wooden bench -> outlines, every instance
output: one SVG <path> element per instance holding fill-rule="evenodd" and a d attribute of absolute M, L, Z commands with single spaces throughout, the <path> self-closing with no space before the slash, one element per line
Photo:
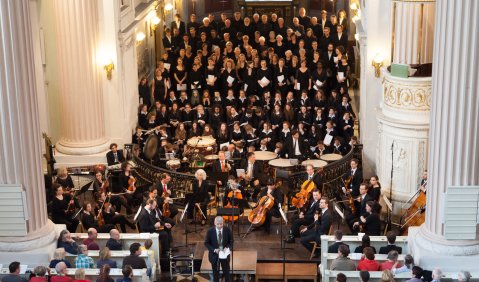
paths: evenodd
<path fill-rule="evenodd" d="M 144 245 L 144 243 L 147 239 L 151 239 L 153 243 L 151 249 L 154 253 L 155 264 L 160 262 L 159 254 L 160 256 L 160 251 L 158 235 L 157 233 L 121 233 L 120 238 L 122 245 L 122 250 L 129 250 L 129 247 L 131 244 L 136 242 Z M 110 235 L 107 233 L 98 233 L 97 239 L 95 240 L 101 249 L 106 246 L 106 242 L 110 239 Z M 78 244 L 82 243 L 84 239 L 88 238 L 88 233 L 73 233 L 72 237 Z"/>
<path fill-rule="evenodd" d="M 117 263 L 117 267 L 121 268 L 122 267 L 123 259 L 131 254 L 129 250 L 123 250 L 121 251 L 110 251 L 111 253 L 111 258 L 109 258 Z M 155 263 L 152 256 L 152 251 L 142 251 L 140 257 L 144 258 L 147 265 L 152 267 Z M 97 250 L 89 250 L 87 255 L 93 259 L 95 263 L 95 268 L 97 262 L 100 258 L 99 257 L 99 251 Z M 65 259 L 70 262 L 72 266 L 74 266 L 77 255 L 75 255 L 67 253 Z"/>
<path fill-rule="evenodd" d="M 360 282 L 359 271 L 333 271 L 327 270 L 323 276 L 322 279 L 323 282 L 335 282 L 337 274 L 342 273 L 346 275 L 348 282 Z M 394 276 L 395 282 L 403 282 L 407 280 L 411 279 L 411 272 L 406 272 L 398 274 Z M 457 281 L 457 272 L 443 272 L 444 277 L 440 279 L 442 282 L 447 281 Z M 370 271 L 370 280 L 368 281 L 375 282 L 381 281 L 382 271 Z M 475 282 L 479 281 L 479 272 L 471 272 L 472 277 L 470 281 L 474 281 Z"/>
<path fill-rule="evenodd" d="M 326 270 L 327 269 L 331 269 L 330 268 L 332 261 L 338 257 L 338 254 L 330 253 L 323 253 L 322 256 L 326 262 L 326 264 L 321 263 L 322 267 L 324 265 Z M 357 266 L 361 258 L 362 254 L 357 253 L 353 253 L 348 256 L 355 264 Z M 375 254 L 375 260 L 380 264 L 386 261 L 387 261 L 387 255 L 383 254 Z M 401 264 L 402 266 L 404 263 L 404 259 L 405 255 L 399 255 L 398 260 Z"/>
<path fill-rule="evenodd" d="M 155 281 L 154 278 L 150 280 L 146 273 L 147 273 L 147 269 L 134 269 L 133 274 L 132 281 L 134 282 Z M 85 269 L 86 278 L 92 281 L 96 281 L 99 275 L 99 269 Z M 113 268 L 115 269 L 110 269 L 110 275 L 115 281 L 119 278 L 123 278 L 122 269 L 117 268 Z M 0 280 L 4 277 L 9 274 L 9 268 L 0 268 Z M 74 279 L 75 273 L 77 269 L 75 268 L 67 268 L 67 275 Z M 33 272 L 33 268 L 26 268 L 27 273 L 21 274 L 20 275 L 28 280 L 31 272 Z M 56 275 L 55 269 L 51 269 L 51 276 Z"/>
<path fill-rule="evenodd" d="M 316 263 L 285 263 L 285 282 L 289 279 L 309 279 L 315 282 L 317 281 L 317 267 Z M 256 276 L 255 281 L 257 282 L 261 279 L 283 279 L 283 263 L 257 263 L 256 270 Z"/>
<path fill-rule="evenodd" d="M 349 245 L 350 251 L 352 254 L 357 246 L 361 246 L 362 242 L 358 236 L 350 235 L 346 235 L 342 237 L 342 242 Z M 375 248 L 378 253 L 380 248 L 381 247 L 388 245 L 386 236 L 370 236 L 371 246 Z M 402 247 L 402 253 L 405 254 L 409 253 L 407 241 L 407 236 L 397 236 L 395 244 L 400 247 Z M 328 246 L 334 244 L 334 236 L 328 235 L 321 235 L 321 250 L 327 250 Z"/>

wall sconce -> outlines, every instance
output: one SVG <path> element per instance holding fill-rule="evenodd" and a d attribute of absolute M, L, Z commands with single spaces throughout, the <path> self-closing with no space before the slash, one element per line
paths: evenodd
<path fill-rule="evenodd" d="M 166 11 L 171 11 L 173 9 L 173 5 L 171 3 L 167 3 L 164 8 Z"/>
<path fill-rule="evenodd" d="M 136 44 L 139 45 L 146 37 L 146 35 L 142 32 L 140 32 L 136 34 Z"/>
<path fill-rule="evenodd" d="M 106 72 L 108 81 L 109 80 L 111 80 L 112 76 L 112 72 L 114 68 L 114 65 L 112 60 L 110 59 L 106 59 L 103 64 L 104 64 L 104 68 Z"/>
<path fill-rule="evenodd" d="M 154 33 L 156 29 L 161 21 L 161 19 L 155 15 L 155 16 L 150 19 L 150 35 L 151 37 Z"/>
<path fill-rule="evenodd" d="M 383 57 L 381 54 L 377 53 L 375 57 L 373 58 L 372 65 L 375 69 L 375 77 L 380 77 L 381 74 L 380 69 L 383 65 L 384 58 Z"/>

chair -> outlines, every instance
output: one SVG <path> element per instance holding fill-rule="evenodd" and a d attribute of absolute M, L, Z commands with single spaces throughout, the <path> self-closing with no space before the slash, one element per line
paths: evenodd
<path fill-rule="evenodd" d="M 310 260 L 312 259 L 316 251 L 316 250 L 321 248 L 321 244 L 319 242 L 319 244 L 315 241 L 310 241 L 309 243 L 313 244 L 313 248 L 310 256 Z M 327 235 L 332 235 L 333 231 L 333 225 L 332 223 L 330 227 Z"/>
<path fill-rule="evenodd" d="M 208 216 L 211 216 L 211 212 L 213 208 L 213 207 L 218 208 L 218 201 L 217 203 L 218 195 L 218 185 L 215 185 L 214 191 L 214 195 L 212 196 L 210 201 L 207 205 L 207 209 L 209 213 Z"/>

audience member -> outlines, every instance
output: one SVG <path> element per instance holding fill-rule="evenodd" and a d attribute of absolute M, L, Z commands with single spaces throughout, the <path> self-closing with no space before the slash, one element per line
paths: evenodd
<path fill-rule="evenodd" d="M 377 271 L 379 271 L 380 266 L 378 262 L 376 261 L 375 260 L 375 256 L 372 249 L 373 248 L 367 247 L 365 249 L 364 247 L 364 252 L 362 257 L 359 263 L 358 262 L 357 270 Z"/>
<path fill-rule="evenodd" d="M 48 276 L 50 273 L 50 269 L 44 266 L 38 266 L 34 268 L 33 273 L 33 274 L 35 276 L 30 278 L 30 282 L 48 282 L 47 274 Z"/>
<path fill-rule="evenodd" d="M 387 254 L 391 251 L 394 250 L 398 252 L 398 254 L 402 254 L 402 248 L 398 246 L 395 245 L 396 237 L 396 233 L 393 231 L 389 231 L 386 236 L 388 241 L 388 245 L 386 246 L 381 247 L 379 251 L 379 254 Z"/>
<path fill-rule="evenodd" d="M 89 228 L 87 232 L 88 236 L 89 237 L 83 240 L 83 244 L 87 246 L 88 250 L 99 250 L 99 246 L 98 245 L 95 241 L 97 239 L 98 233 L 96 229 L 94 228 Z"/>
<path fill-rule="evenodd" d="M 141 253 L 140 246 L 142 246 L 138 243 L 134 243 L 130 245 L 130 255 L 124 258 L 123 261 L 122 265 L 129 265 L 134 269 L 140 269 L 147 268 L 146 262 L 143 258 L 139 257 Z"/>
<path fill-rule="evenodd" d="M 65 263 L 64 262 L 60 262 L 56 264 L 55 268 L 57 275 L 50 278 L 50 282 L 73 282 L 73 280 L 72 278 L 67 276 L 67 267 Z"/>
<path fill-rule="evenodd" d="M 369 282 L 370 276 L 369 272 L 365 270 L 363 270 L 359 272 L 360 277 L 360 281 L 363 282 Z"/>
<path fill-rule="evenodd" d="M 338 253 L 339 247 L 341 245 L 346 245 L 348 248 L 349 250 L 349 245 L 346 244 L 341 241 L 343 236 L 343 232 L 340 230 L 336 230 L 334 233 L 335 243 L 334 243 L 328 247 L 328 253 Z"/>
<path fill-rule="evenodd" d="M 106 264 L 100 268 L 100 272 L 99 276 L 96 280 L 96 282 L 114 282 L 110 275 L 110 266 Z"/>
<path fill-rule="evenodd" d="M 347 280 L 347 279 L 346 275 L 342 273 L 338 273 L 336 277 L 336 282 L 346 282 Z"/>
<path fill-rule="evenodd" d="M 88 251 L 87 246 L 82 244 L 77 248 L 79 249 L 78 254 L 75 261 L 75 267 L 78 268 L 94 268 L 94 260 L 90 257 L 88 255 Z"/>
<path fill-rule="evenodd" d="M 370 239 L 369 235 L 365 234 L 364 234 L 361 240 L 361 245 L 356 247 L 354 253 L 363 253 L 364 248 L 369 247 L 371 247 L 375 255 L 376 253 L 376 249 L 372 246 L 371 245 Z"/>
<path fill-rule="evenodd" d="M 49 268 L 55 268 L 56 264 L 60 262 L 64 262 L 66 264 L 67 268 L 71 268 L 71 264 L 65 259 L 66 255 L 65 249 L 63 248 L 58 248 L 54 251 L 53 260 L 50 261 Z"/>
<path fill-rule="evenodd" d="M 435 267 L 432 271 L 432 280 L 433 278 L 432 282 L 440 282 L 442 277 L 443 277 L 443 275 L 441 269 L 437 267 Z"/>
<path fill-rule="evenodd" d="M 110 237 L 107 242 L 106 245 L 110 250 L 122 250 L 122 245 L 120 239 L 120 232 L 116 229 L 112 229 L 110 232 Z"/>
<path fill-rule="evenodd" d="M 109 265 L 111 269 L 112 268 L 117 268 L 117 264 L 116 261 L 112 260 L 111 257 L 111 253 L 109 248 L 107 247 L 105 247 L 100 251 L 99 256 L 100 254 L 100 259 L 98 260 L 96 265 L 97 267 L 97 268 L 101 269 L 103 265 Z"/>
<path fill-rule="evenodd" d="M 6 282 L 27 282 L 28 280 L 24 277 L 20 276 L 20 262 L 14 261 L 15 262 L 11 262 L 9 266 L 9 274 L 8 274 L 1 279 L 1 281 Z"/>
<path fill-rule="evenodd" d="M 412 278 L 406 281 L 407 282 L 422 282 L 421 278 L 423 274 L 423 269 L 421 267 L 417 266 L 413 266 L 412 269 L 411 274 L 412 272 Z"/>
<path fill-rule="evenodd" d="M 387 261 L 380 264 L 380 270 L 390 270 L 401 267 L 401 264 L 399 264 L 398 259 L 399 255 L 397 251 L 390 251 L 387 256 Z"/>
<path fill-rule="evenodd" d="M 395 282 L 393 274 L 391 271 L 386 269 L 387 270 L 383 270 L 382 275 L 380 281 L 383 282 Z"/>
<path fill-rule="evenodd" d="M 132 281 L 133 273 L 133 268 L 129 265 L 124 265 L 122 269 L 123 278 L 118 278 L 116 282 L 130 282 Z"/>
<path fill-rule="evenodd" d="M 338 257 L 332 261 L 330 268 L 332 270 L 348 271 L 352 271 L 356 270 L 356 266 L 354 262 L 348 257 L 349 253 L 349 247 L 346 245 L 340 245 L 338 249 Z"/>
<path fill-rule="evenodd" d="M 472 276 L 471 275 L 469 271 L 460 271 L 458 274 L 458 281 L 461 282 L 469 282 Z"/>
<path fill-rule="evenodd" d="M 77 269 L 76 268 L 75 274 L 75 278 L 74 282 L 90 282 L 90 280 L 87 280 L 86 277 L 85 273 L 85 269 L 81 268 Z"/>
<path fill-rule="evenodd" d="M 57 246 L 59 248 L 64 248 L 64 249 L 67 253 L 74 254 L 78 254 L 78 246 L 76 242 L 72 239 L 71 233 L 67 230 L 63 230 L 60 234 L 58 239 Z"/>

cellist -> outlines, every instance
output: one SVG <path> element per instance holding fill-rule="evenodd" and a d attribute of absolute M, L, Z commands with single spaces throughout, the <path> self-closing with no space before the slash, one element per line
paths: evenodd
<path fill-rule="evenodd" d="M 289 237 L 284 241 L 287 243 L 294 243 L 296 238 L 300 236 L 300 226 L 308 226 L 314 222 L 314 216 L 319 206 L 319 202 L 321 198 L 321 191 L 315 188 L 312 192 L 312 196 L 309 200 L 305 205 L 303 210 L 297 215 L 292 219 L 292 226 L 289 233 L 290 233 Z"/>
<path fill-rule="evenodd" d="M 267 195 L 274 198 L 274 204 L 272 208 L 266 212 L 266 217 L 264 223 L 264 229 L 267 234 L 270 234 L 271 218 L 272 216 L 279 217 L 281 216 L 279 209 L 278 204 L 282 205 L 284 197 L 283 193 L 281 189 L 277 188 L 273 179 L 274 178 L 268 178 L 267 182 L 266 183 L 267 187 L 263 188 L 260 193 L 259 195 L 259 199 L 263 198 L 262 197 Z"/>

